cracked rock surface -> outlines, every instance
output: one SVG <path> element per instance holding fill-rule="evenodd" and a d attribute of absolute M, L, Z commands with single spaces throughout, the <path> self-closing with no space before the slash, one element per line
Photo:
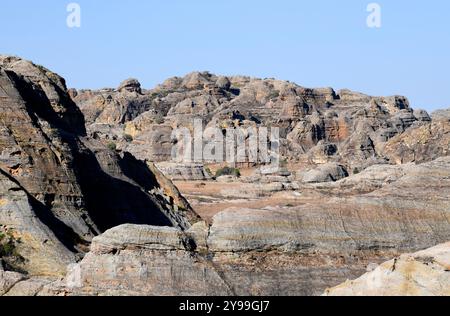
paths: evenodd
<path fill-rule="evenodd" d="M 373 271 L 364 275 L 358 279 L 350 281 L 326 291 L 325 295 L 332 296 L 450 296 L 450 243 L 445 243 L 429 249 L 412 254 L 407 254 L 382 264 Z"/>

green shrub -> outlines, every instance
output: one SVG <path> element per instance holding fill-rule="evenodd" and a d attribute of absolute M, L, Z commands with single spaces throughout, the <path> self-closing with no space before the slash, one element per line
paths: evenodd
<path fill-rule="evenodd" d="M 240 177 L 241 175 L 240 170 L 235 168 L 227 167 L 225 167 L 218 170 L 217 170 L 216 174 L 216 178 L 223 176 L 231 176 Z"/>
<path fill-rule="evenodd" d="M 111 142 L 107 144 L 107 147 L 112 151 L 116 151 L 117 149 L 117 145 L 115 143 Z"/>
<path fill-rule="evenodd" d="M 288 161 L 286 159 L 282 159 L 281 161 L 280 159 L 280 167 L 283 168 L 287 168 L 288 166 Z"/>
<path fill-rule="evenodd" d="M 21 240 L 15 238 L 11 230 L 4 230 L 5 226 L 0 225 L 0 230 L 1 228 L 0 235 L 0 264 L 3 264 L 4 268 L 8 271 L 13 271 L 21 273 L 25 273 L 21 267 L 27 259 L 21 256 L 17 249 L 17 245 L 21 243 Z"/>
<path fill-rule="evenodd" d="M 133 137 L 132 136 L 128 134 L 124 134 L 123 137 L 123 138 L 126 142 L 131 143 L 133 141 Z"/>
<path fill-rule="evenodd" d="M 165 119 L 162 113 L 158 113 L 154 119 L 154 123 L 159 124 L 163 124 L 165 121 Z"/>
<path fill-rule="evenodd" d="M 214 175 L 209 167 L 205 167 L 205 171 L 209 176 L 213 177 Z"/>
<path fill-rule="evenodd" d="M 13 237 L 12 233 L 9 232 L 5 234 L 5 233 L 0 232 L 0 257 L 19 257 L 19 255 L 16 250 L 16 246 L 15 245 L 17 241 Z"/>
<path fill-rule="evenodd" d="M 275 99 L 279 97 L 280 95 L 280 91 L 276 90 L 274 91 L 273 91 L 269 94 L 268 98 L 271 99 Z"/>

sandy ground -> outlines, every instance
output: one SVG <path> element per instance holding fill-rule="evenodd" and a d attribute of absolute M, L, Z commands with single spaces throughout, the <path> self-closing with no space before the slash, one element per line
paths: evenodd
<path fill-rule="evenodd" d="M 255 184 L 238 182 L 226 183 L 221 183 L 213 181 L 207 181 L 203 182 L 195 181 L 175 181 L 175 184 L 179 189 L 183 195 L 187 198 L 194 209 L 201 217 L 210 222 L 215 215 L 229 208 L 239 207 L 249 209 L 263 209 L 269 207 L 283 207 L 288 208 L 303 205 L 309 201 L 303 197 L 299 193 L 291 191 L 285 191 L 265 194 L 265 195 L 253 198 L 239 197 L 238 195 L 224 197 L 223 190 L 230 190 L 238 192 L 251 191 Z"/>

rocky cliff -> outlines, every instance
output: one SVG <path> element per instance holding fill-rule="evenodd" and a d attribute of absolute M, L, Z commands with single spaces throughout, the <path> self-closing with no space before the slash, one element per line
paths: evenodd
<path fill-rule="evenodd" d="M 127 80 L 117 89 L 68 91 L 62 78 L 46 69 L 18 58 L 1 56 L 0 61 L 0 276 L 0 295 L 317 295 L 349 279 L 354 279 L 389 259 L 450 241 L 450 171 L 448 115 L 444 110 L 430 117 L 426 112 L 412 110 L 404 97 L 371 97 L 346 90 L 308 89 L 288 82 L 242 77 L 219 77 L 206 73 L 194 73 L 182 78 L 171 78 L 153 90 L 143 90 L 137 80 Z M 202 165 L 177 166 L 167 162 L 173 144 L 169 134 L 177 126 L 191 127 L 191 118 L 202 117 L 206 124 L 224 127 L 260 125 L 280 127 L 285 159 L 303 169 L 297 176 L 285 170 L 275 174 L 253 174 L 238 180 L 232 176 L 225 176 L 213 182 L 195 184 L 198 202 L 210 207 L 211 218 L 201 219 L 176 187 L 151 161 L 158 162 L 161 169 L 184 180 L 206 180 L 210 175 Z M 405 263 L 398 273 L 402 274 L 418 267 L 418 272 L 436 269 L 436 286 L 450 287 L 446 273 L 439 267 L 442 256 L 439 247 L 426 267 Z M 356 280 L 351 286 L 356 293 L 363 288 Z M 412 256 L 421 263 L 426 253 Z M 388 275 L 387 279 L 400 280 L 402 276 Z M 212 190 L 206 196 L 202 187 Z M 305 166 L 320 167 L 308 171 Z"/>
<path fill-rule="evenodd" d="M 297 201 L 300 206 L 283 206 L 254 209 L 231 208 L 216 215 L 210 225 L 200 221 L 184 232 L 179 229 L 138 225 L 124 225 L 111 229 L 94 239 L 90 251 L 80 263 L 71 267 L 70 272 L 64 280 L 45 285 L 37 294 L 44 295 L 288 295 L 320 295 L 327 288 L 359 276 L 390 258 L 429 247 L 450 240 L 450 158 L 442 158 L 422 165 L 389 166 L 383 165 L 374 166 L 360 174 L 333 183 L 323 184 L 310 184 L 302 189 Z M 450 286 L 445 265 L 439 258 L 423 267 L 431 271 L 429 275 L 437 275 L 434 288 L 441 286 L 444 290 Z M 406 267 L 398 265 L 398 271 L 411 271 Z M 434 264 L 443 266 L 435 272 Z"/>
<path fill-rule="evenodd" d="M 0 64 L 0 233 L 13 235 L 15 252 L 22 258 L 13 262 L 16 269 L 39 275 L 56 275 L 65 273 L 66 265 L 73 262 L 88 249 L 92 238 L 108 229 L 124 223 L 145 224 L 160 226 L 172 226 L 187 230 L 197 217 L 187 203 L 177 206 L 173 201 L 182 199 L 177 191 L 167 190 L 146 165 L 129 154 L 122 155 L 86 135 L 85 121 L 82 113 L 68 95 L 64 80 L 47 69 L 18 58 L 1 56 Z"/>
<path fill-rule="evenodd" d="M 223 128 L 258 126 L 279 127 L 282 140 L 281 147 L 284 160 L 310 166 L 332 162 L 343 164 L 350 173 L 358 172 L 375 163 L 424 162 L 449 153 L 450 139 L 447 127 L 433 121 L 426 111 L 412 110 L 407 99 L 401 96 L 383 97 L 373 97 L 347 90 L 335 91 L 330 88 L 309 89 L 289 82 L 270 79 L 257 79 L 246 77 L 221 77 L 205 72 L 189 74 L 182 78 L 171 78 L 152 90 L 143 90 L 136 79 L 126 81 L 117 89 L 71 91 L 72 97 L 86 116 L 88 132 L 107 142 L 114 142 L 120 148 L 133 153 L 139 158 L 158 162 L 170 160 L 171 139 L 170 135 L 173 128 L 178 127 L 192 128 L 193 118 L 201 118 L 206 126 L 216 126 Z M 407 138 L 415 139 L 419 136 L 419 141 L 410 145 Z M 407 136 L 401 137 L 407 131 Z"/>
<path fill-rule="evenodd" d="M 347 282 L 334 288 L 327 290 L 325 295 L 332 296 L 450 296 L 450 243 L 446 243 L 414 254 L 407 254 L 385 263 L 377 267 L 357 280 Z"/>

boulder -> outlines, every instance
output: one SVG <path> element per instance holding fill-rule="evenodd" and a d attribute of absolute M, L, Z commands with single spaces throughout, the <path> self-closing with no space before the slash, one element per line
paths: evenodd
<path fill-rule="evenodd" d="M 117 91 L 121 92 L 134 92 L 140 94 L 142 93 L 141 86 L 140 82 L 136 79 L 127 79 L 121 83 L 117 89 Z"/>
<path fill-rule="evenodd" d="M 330 163 L 320 166 L 301 175 L 301 181 L 305 183 L 313 183 L 334 182 L 340 180 L 349 176 L 349 174 L 344 166 L 334 163 Z"/>
<path fill-rule="evenodd" d="M 217 88 L 224 90 L 229 90 L 231 86 L 231 82 L 230 81 L 227 77 L 222 76 L 218 78 L 215 85 L 216 85 Z"/>

